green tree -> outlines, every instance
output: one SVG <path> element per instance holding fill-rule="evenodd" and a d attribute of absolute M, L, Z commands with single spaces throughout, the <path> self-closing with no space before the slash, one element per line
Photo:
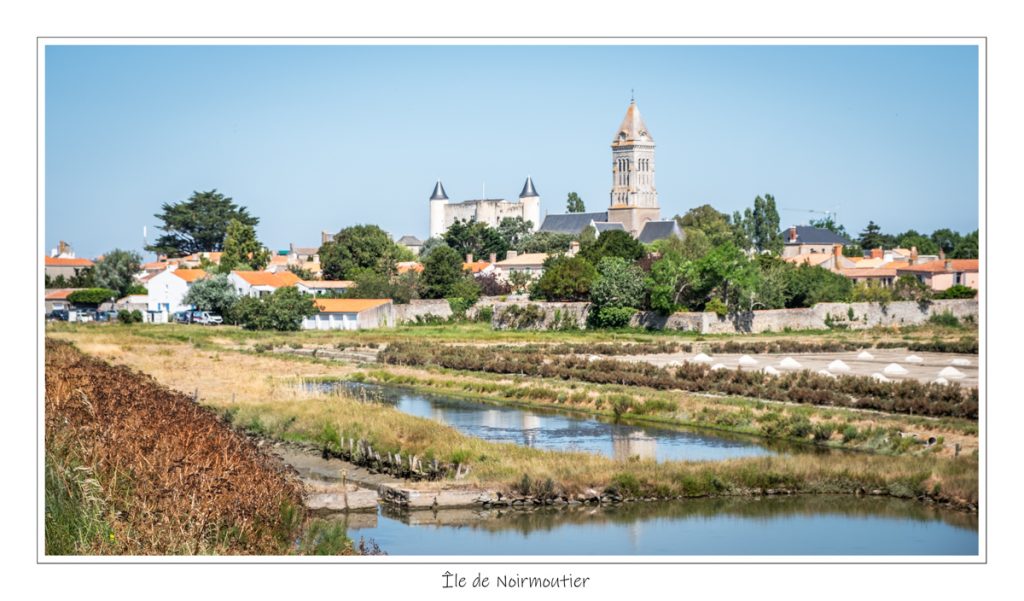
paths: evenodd
<path fill-rule="evenodd" d="M 501 220 L 497 229 L 499 235 L 504 242 L 506 250 L 518 247 L 531 233 L 533 226 L 532 221 L 525 220 L 521 217 L 506 217 Z"/>
<path fill-rule="evenodd" d="M 571 243 L 575 238 L 572 234 L 553 232 L 538 231 L 522 238 L 518 244 L 512 247 L 520 253 L 543 253 L 548 254 L 566 252 L 569 248 Z"/>
<path fill-rule="evenodd" d="M 962 259 L 979 259 L 979 231 L 975 230 L 959 239 L 956 244 L 952 252 L 947 252 L 947 256 L 951 258 Z"/>
<path fill-rule="evenodd" d="M 706 304 L 716 299 L 727 307 L 729 312 L 735 313 L 751 310 L 755 302 L 755 295 L 760 285 L 760 273 L 756 263 L 752 261 L 738 248 L 730 242 L 716 247 L 709 253 L 693 263 L 693 277 L 697 285 L 694 290 L 700 295 L 696 299 L 693 310 L 702 310 Z"/>
<path fill-rule="evenodd" d="M 420 298 L 420 274 L 414 270 L 410 270 L 402 274 L 391 276 L 384 275 L 368 270 L 363 270 L 356 275 L 353 287 L 347 289 L 341 297 L 348 298 L 391 298 L 395 304 L 408 304 L 411 300 Z"/>
<path fill-rule="evenodd" d="M 881 305 L 885 305 L 893 300 L 893 290 L 882 285 L 876 281 L 867 281 L 865 282 L 858 282 L 853 288 L 851 298 L 854 302 L 873 302 Z"/>
<path fill-rule="evenodd" d="M 586 210 L 583 200 L 578 196 L 576 192 L 569 192 L 567 199 L 567 213 L 584 213 Z"/>
<path fill-rule="evenodd" d="M 135 282 L 134 278 L 140 271 L 141 256 L 137 252 L 118 249 L 114 249 L 106 254 L 94 264 L 92 273 L 94 285 L 98 287 L 111 289 L 117 292 L 118 297 L 124 296 Z"/>
<path fill-rule="evenodd" d="M 75 304 L 90 305 L 99 305 L 117 298 L 117 291 L 112 289 L 104 288 L 86 288 L 88 289 L 77 290 L 68 294 L 68 301 Z"/>
<path fill-rule="evenodd" d="M 850 237 L 844 226 L 836 222 L 832 215 L 826 215 L 825 217 L 815 220 L 810 220 L 809 225 L 818 228 L 825 229 L 845 238 L 849 241 Z"/>
<path fill-rule="evenodd" d="M 257 240 L 254 227 L 233 218 L 228 225 L 223 246 L 223 252 L 218 270 L 221 273 L 229 273 L 234 270 L 247 271 L 262 271 L 270 261 L 270 252 Z"/>
<path fill-rule="evenodd" d="M 431 237 L 426 240 L 420 250 L 417 260 L 422 261 L 436 248 L 445 244 L 443 237 Z"/>
<path fill-rule="evenodd" d="M 229 223 L 234 219 L 251 226 L 258 225 L 259 219 L 249 214 L 247 208 L 236 205 L 230 197 L 226 197 L 215 189 L 207 192 L 194 192 L 187 201 L 172 204 L 164 203 L 161 212 L 155 215 L 163 224 L 160 229 L 164 232 L 155 243 L 146 247 L 147 250 L 172 257 L 179 257 L 206 251 L 221 251 Z"/>
<path fill-rule="evenodd" d="M 947 228 L 943 228 L 933 232 L 930 237 L 938 249 L 941 249 L 948 257 L 952 254 L 962 239 L 959 233 Z M 938 254 L 937 250 L 933 253 L 927 254 Z"/>
<path fill-rule="evenodd" d="M 670 314 L 686 307 L 686 301 L 693 293 L 696 282 L 696 276 L 693 269 L 694 259 L 684 256 L 681 248 L 676 248 L 672 246 L 664 246 L 662 252 L 662 256 L 652 264 L 647 280 L 647 286 L 649 291 L 651 308 L 664 314 Z"/>
<path fill-rule="evenodd" d="M 281 287 L 269 295 L 261 297 L 244 297 L 235 304 L 233 312 L 235 321 L 250 330 L 265 330 L 294 331 L 299 330 L 303 319 L 319 312 L 312 298 L 300 292 L 295 287 Z"/>
<path fill-rule="evenodd" d="M 597 271 L 591 263 L 581 256 L 570 257 L 563 255 L 555 255 L 547 258 L 543 265 L 544 272 L 531 289 L 531 297 L 541 298 L 550 301 L 584 301 L 588 300 L 591 287 L 597 275 Z"/>
<path fill-rule="evenodd" d="M 770 194 L 765 194 L 763 199 L 760 195 L 755 198 L 753 211 L 748 214 L 745 230 L 754 248 L 760 252 L 768 251 L 777 254 L 781 254 L 784 243 L 780 228 L 780 220 L 774 197 Z"/>
<path fill-rule="evenodd" d="M 622 308 L 626 307 L 639 308 L 643 306 L 646 291 L 645 276 L 642 270 L 620 257 L 604 257 L 597 266 L 598 276 L 594 281 L 590 291 L 590 300 L 598 309 L 606 307 Z"/>
<path fill-rule="evenodd" d="M 598 264 L 603 257 L 620 257 L 630 262 L 634 262 L 644 257 L 646 253 L 644 245 L 635 239 L 628 233 L 623 230 L 608 230 L 603 232 L 592 242 L 584 240 L 581 244 L 580 255 L 593 265 Z"/>
<path fill-rule="evenodd" d="M 861 247 L 868 250 L 883 247 L 885 239 L 880 227 L 871 220 L 861 233 L 858 240 Z"/>
<path fill-rule="evenodd" d="M 491 227 L 484 222 L 472 220 L 456 220 L 444 234 L 443 239 L 448 246 L 464 257 L 469 254 L 473 255 L 474 259 L 487 258 L 492 253 L 497 255 L 498 260 L 504 260 L 509 246 L 497 229 Z"/>
<path fill-rule="evenodd" d="M 893 296 L 894 300 L 906 301 L 927 302 L 933 298 L 933 292 L 928 286 L 913 275 L 901 275 L 895 283 L 893 287 Z"/>
<path fill-rule="evenodd" d="M 705 235 L 709 243 L 713 246 L 734 240 L 734 231 L 728 215 L 720 212 L 706 204 L 691 209 L 681 217 L 677 215 L 675 219 L 681 228 L 685 230 L 699 230 Z"/>
<path fill-rule="evenodd" d="M 435 248 L 423 262 L 424 268 L 421 278 L 423 292 L 425 298 L 439 299 L 451 296 L 454 288 L 459 281 L 469 276 L 463 269 L 463 260 L 458 251 L 446 245 Z"/>
<path fill-rule="evenodd" d="M 225 274 L 217 274 L 195 281 L 190 287 L 182 302 L 194 306 L 197 310 L 210 311 L 227 319 L 231 318 L 233 309 L 238 300 L 236 289 Z"/>
<path fill-rule="evenodd" d="M 919 254 L 938 254 L 939 250 L 939 246 L 932 238 L 922 235 L 912 229 L 897 236 L 897 246 L 907 249 L 916 248 Z"/>
<path fill-rule="evenodd" d="M 847 278 L 822 267 L 803 264 L 797 267 L 791 267 L 787 273 L 787 308 L 810 307 L 821 302 L 845 302 L 850 300 L 853 290 L 853 283 Z"/>
<path fill-rule="evenodd" d="M 390 276 L 396 274 L 396 260 L 402 253 L 400 248 L 389 235 L 376 225 L 357 225 L 342 229 L 333 239 L 320 247 L 319 254 L 324 280 L 354 280 L 360 271 L 369 270 L 382 275 Z"/>

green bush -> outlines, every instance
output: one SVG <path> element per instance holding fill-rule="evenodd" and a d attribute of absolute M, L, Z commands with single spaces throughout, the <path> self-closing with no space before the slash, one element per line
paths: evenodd
<path fill-rule="evenodd" d="M 946 311 L 940 314 L 934 314 L 929 317 L 929 324 L 947 327 L 954 327 L 952 328 L 960 327 L 960 320 L 949 311 Z"/>
<path fill-rule="evenodd" d="M 590 320 L 592 326 L 600 328 L 620 328 L 628 326 L 633 315 L 638 311 L 631 307 L 602 307 L 598 311 L 592 312 Z"/>
<path fill-rule="evenodd" d="M 131 311 L 125 310 L 119 310 L 117 316 L 118 321 L 124 324 L 138 323 L 142 322 L 142 315 L 140 311 L 136 310 Z"/>
<path fill-rule="evenodd" d="M 88 289 L 76 290 L 68 295 L 68 301 L 75 304 L 98 305 L 117 297 L 117 292 L 111 289 L 103 288 L 86 288 Z"/>
<path fill-rule="evenodd" d="M 958 284 L 938 293 L 935 297 L 937 299 L 972 299 L 976 297 L 978 291 L 967 286 Z"/>
<path fill-rule="evenodd" d="M 708 312 L 713 312 L 720 318 L 726 317 L 728 313 L 728 308 L 725 302 L 716 297 L 712 299 L 705 304 L 704 310 Z"/>
<path fill-rule="evenodd" d="M 477 313 L 476 320 L 480 322 L 490 323 L 493 317 L 494 311 L 493 306 L 486 306 L 479 309 Z"/>

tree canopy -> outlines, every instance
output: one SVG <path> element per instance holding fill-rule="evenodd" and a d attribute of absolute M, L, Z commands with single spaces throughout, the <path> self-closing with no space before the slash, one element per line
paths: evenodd
<path fill-rule="evenodd" d="M 262 271 L 270 261 L 270 252 L 257 240 L 254 227 L 233 218 L 229 224 L 226 232 L 219 269 L 220 273 L 228 273 L 233 270 Z"/>
<path fill-rule="evenodd" d="M 391 276 L 396 272 L 395 260 L 402 255 L 400 247 L 393 241 L 389 235 L 376 225 L 357 225 L 342 229 L 332 240 L 323 244 L 319 250 L 320 261 L 324 280 L 354 280 L 360 271 L 369 270 L 382 275 Z"/>
<path fill-rule="evenodd" d="M 271 294 L 261 297 L 243 297 L 235 304 L 233 312 L 234 320 L 245 328 L 252 330 L 268 330 L 291 331 L 299 330 L 303 319 L 319 312 L 312 299 L 293 287 L 280 287 Z"/>
<path fill-rule="evenodd" d="M 675 218 L 680 227 L 686 230 L 696 230 L 702 232 L 711 245 L 718 245 L 734 239 L 734 232 L 729 216 L 714 209 L 711 205 L 705 204 L 691 209 L 682 216 L 676 216 Z"/>
<path fill-rule="evenodd" d="M 233 309 L 238 300 L 236 289 L 225 274 L 217 274 L 195 281 L 190 287 L 182 302 L 193 306 L 200 310 L 209 311 L 227 319 L 231 317 Z"/>
<path fill-rule="evenodd" d="M 423 262 L 424 268 L 421 278 L 422 289 L 425 297 L 436 299 L 450 297 L 460 281 L 469 275 L 462 269 L 463 258 L 458 251 L 446 245 L 442 245 L 435 248 Z"/>
<path fill-rule="evenodd" d="M 535 283 L 531 292 L 531 297 L 535 296 L 550 301 L 584 301 L 588 299 L 592 283 L 597 276 L 597 272 L 593 265 L 581 256 L 570 257 L 563 255 L 553 255 L 546 259 L 543 266 L 544 270 L 542 275 Z"/>
<path fill-rule="evenodd" d="M 602 258 L 611 256 L 625 259 L 631 262 L 639 260 L 647 254 L 644 245 L 623 230 L 608 230 L 603 232 L 594 240 L 583 239 L 581 243 L 580 255 L 593 265 L 598 264 Z"/>
<path fill-rule="evenodd" d="M 493 252 L 499 260 L 503 260 L 509 248 L 509 244 L 502 236 L 498 229 L 492 228 L 486 222 L 471 220 L 456 220 L 446 231 L 443 236 L 444 242 L 463 257 L 471 253 L 475 259 L 486 258 Z M 519 229 L 519 225 L 514 223 L 507 224 L 507 231 L 512 235 L 514 230 Z"/>
<path fill-rule="evenodd" d="M 160 228 L 164 233 L 152 244 L 146 247 L 147 250 L 171 257 L 179 257 L 201 252 L 213 252 L 222 250 L 229 223 L 234 219 L 251 226 L 257 225 L 260 219 L 249 214 L 247 208 L 236 205 L 232 198 L 224 196 L 215 189 L 205 192 L 194 192 L 187 201 L 170 204 L 163 203 L 160 213 L 154 214 L 163 224 Z"/>
<path fill-rule="evenodd" d="M 140 272 L 140 265 L 142 258 L 137 252 L 118 249 L 114 249 L 106 254 L 94 264 L 92 275 L 93 282 L 95 286 L 114 290 L 119 297 L 126 296 L 135 283 L 134 276 Z"/>
<path fill-rule="evenodd" d="M 584 202 L 583 201 L 576 192 L 569 192 L 567 199 L 567 213 L 583 213 L 586 211 Z"/>

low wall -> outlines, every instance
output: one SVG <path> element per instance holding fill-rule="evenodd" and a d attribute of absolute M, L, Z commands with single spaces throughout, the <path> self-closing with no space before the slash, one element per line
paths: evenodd
<path fill-rule="evenodd" d="M 666 316 L 655 312 L 637 312 L 630 321 L 630 326 L 659 330 L 691 331 L 700 333 L 779 332 L 786 330 L 820 330 L 833 328 L 864 329 L 881 326 L 916 325 L 925 323 L 933 315 L 949 312 L 956 317 L 978 319 L 978 301 L 974 299 L 954 299 L 919 303 L 912 301 L 891 302 L 883 306 L 876 303 L 822 303 L 810 308 L 763 310 L 722 318 L 713 313 L 682 312 Z M 531 329 L 540 330 L 565 328 L 566 311 L 571 312 L 574 327 L 585 328 L 589 303 L 501 302 L 494 304 L 493 329 Z M 511 306 L 518 307 L 511 316 L 508 312 Z"/>
<path fill-rule="evenodd" d="M 421 320 L 432 316 L 447 320 L 452 314 L 451 307 L 446 299 L 416 299 L 407 304 L 394 304 L 394 320 L 396 324 L 408 323 L 417 321 L 418 316 Z"/>

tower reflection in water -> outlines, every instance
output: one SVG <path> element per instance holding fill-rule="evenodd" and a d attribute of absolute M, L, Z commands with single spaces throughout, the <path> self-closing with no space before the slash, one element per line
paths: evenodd
<path fill-rule="evenodd" d="M 612 431 L 613 459 L 624 461 L 636 456 L 640 459 L 656 459 L 657 450 L 656 447 L 656 440 L 642 431 L 634 431 L 627 433 Z"/>

